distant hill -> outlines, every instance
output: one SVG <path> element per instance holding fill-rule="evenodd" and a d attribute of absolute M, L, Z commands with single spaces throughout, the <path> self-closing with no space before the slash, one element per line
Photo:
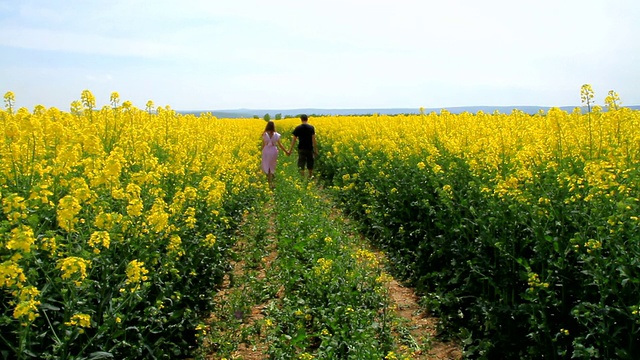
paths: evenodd
<path fill-rule="evenodd" d="M 269 114 L 272 119 L 278 114 L 284 117 L 294 117 L 301 114 L 316 115 L 369 115 L 374 114 L 387 115 L 410 114 L 420 114 L 420 108 L 393 108 L 349 109 L 332 109 L 310 108 L 302 108 L 300 109 L 241 109 L 219 110 L 189 110 L 177 111 L 178 113 L 199 115 L 205 113 L 210 113 L 219 118 L 252 118 L 256 116 L 262 118 L 265 114 Z M 541 110 L 546 112 L 552 107 L 538 106 L 464 106 L 460 107 L 454 107 L 444 108 L 451 113 L 458 114 L 465 112 L 474 113 L 481 111 L 487 113 L 492 113 L 496 111 L 506 114 L 510 113 L 515 109 L 531 114 L 537 113 Z M 424 111 L 428 114 L 433 112 L 440 113 L 443 108 L 425 108 Z M 571 112 L 574 110 L 575 106 L 558 107 L 564 111 Z M 640 110 L 640 105 L 626 106 L 625 107 L 636 110 Z"/>

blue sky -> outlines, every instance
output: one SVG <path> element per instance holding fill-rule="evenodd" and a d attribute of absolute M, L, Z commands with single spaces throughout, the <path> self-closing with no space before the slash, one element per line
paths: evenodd
<path fill-rule="evenodd" d="M 17 106 L 31 109 L 37 104 L 67 110 L 86 88 L 94 93 L 99 107 L 108 104 L 112 91 L 143 109 L 149 99 L 157 106 L 169 106 L 177 110 L 340 108 L 440 108 L 477 105 L 500 106 L 580 106 L 580 85 L 590 83 L 600 105 L 609 90 L 616 90 L 625 105 L 640 105 L 640 3 L 636 0 L 548 0 L 528 1 L 498 0 L 399 0 L 389 1 L 329 0 L 320 1 L 248 0 L 219 1 L 117 0 L 0 0 L 0 92 L 14 91 Z"/>

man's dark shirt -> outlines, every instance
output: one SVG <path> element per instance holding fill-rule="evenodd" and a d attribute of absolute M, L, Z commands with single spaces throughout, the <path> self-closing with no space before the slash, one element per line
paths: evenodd
<path fill-rule="evenodd" d="M 298 149 L 309 150 L 313 150 L 312 136 L 315 135 L 315 130 L 313 126 L 309 124 L 300 124 L 294 129 L 293 134 L 295 136 L 299 139 Z"/>

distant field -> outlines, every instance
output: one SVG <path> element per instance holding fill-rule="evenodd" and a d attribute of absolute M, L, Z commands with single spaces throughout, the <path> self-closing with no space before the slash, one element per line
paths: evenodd
<path fill-rule="evenodd" d="M 339 109 L 305 108 L 301 109 L 244 109 L 222 110 L 182 110 L 177 112 L 183 114 L 188 114 L 199 115 L 205 113 L 209 113 L 219 118 L 251 118 L 257 116 L 261 118 L 268 113 L 273 120 L 276 114 L 280 114 L 284 117 L 296 116 L 300 114 L 329 115 L 367 115 L 378 114 L 383 115 L 416 114 L 420 114 L 420 108 L 405 108 Z M 499 112 L 507 115 L 516 109 L 528 114 L 535 114 L 541 111 L 547 112 L 551 107 L 539 106 L 464 106 L 462 107 L 454 107 L 444 108 L 453 114 L 460 114 L 465 112 L 474 113 L 481 111 L 485 113 L 490 113 Z M 426 113 L 434 112 L 439 113 L 444 109 L 442 108 L 425 108 L 422 110 Z M 559 108 L 570 113 L 577 106 L 564 106 Z M 640 110 L 640 105 L 624 106 L 630 109 Z"/>

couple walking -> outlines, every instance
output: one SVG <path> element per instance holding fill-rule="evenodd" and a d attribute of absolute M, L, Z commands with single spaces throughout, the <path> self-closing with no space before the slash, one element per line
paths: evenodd
<path fill-rule="evenodd" d="M 276 167 L 279 147 L 289 156 L 298 140 L 298 160 L 297 164 L 302 176 L 307 168 L 309 178 L 313 176 L 314 161 L 314 157 L 318 155 L 318 150 L 315 135 L 315 128 L 309 124 L 307 115 L 304 114 L 300 116 L 301 124 L 294 129 L 292 141 L 289 150 L 285 149 L 280 140 L 282 135 L 275 131 L 275 122 L 269 121 L 262 136 L 262 171 L 266 174 L 269 186 L 272 190 L 275 186 L 273 180 Z"/>

